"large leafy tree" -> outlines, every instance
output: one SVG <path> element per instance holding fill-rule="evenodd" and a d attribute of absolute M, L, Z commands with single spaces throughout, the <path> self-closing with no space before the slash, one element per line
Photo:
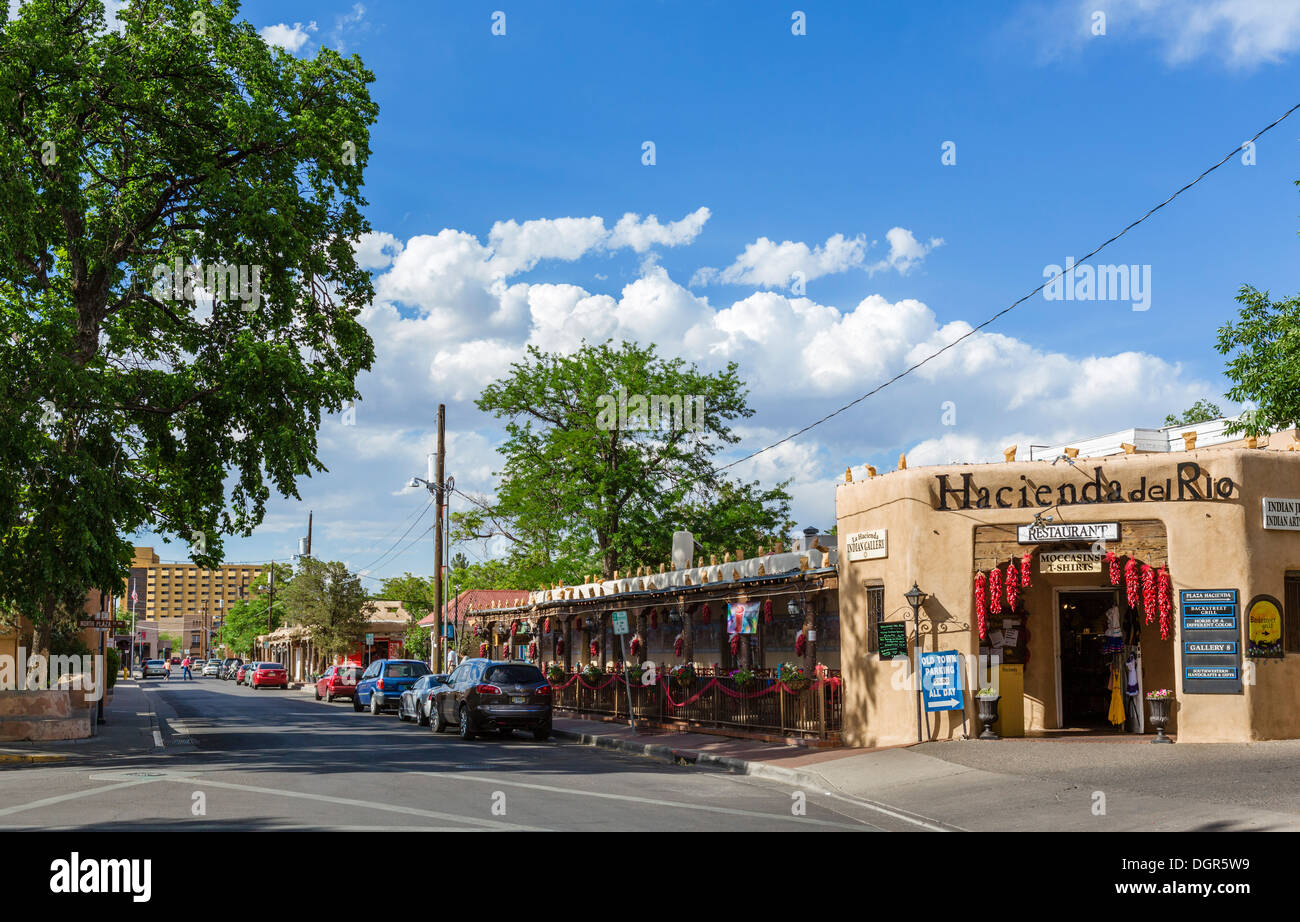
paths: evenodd
<path fill-rule="evenodd" d="M 296 497 L 295 478 L 321 470 L 315 435 L 322 416 L 357 398 L 355 378 L 373 362 L 373 344 L 355 316 L 374 294 L 368 276 L 355 262 L 351 242 L 367 230 L 360 190 L 376 108 L 367 89 L 373 78 L 359 59 L 323 48 L 309 61 L 270 47 L 238 16 L 237 0 L 130 0 L 117 14 L 121 28 L 106 29 L 103 0 L 27 0 L 10 22 L 0 18 L 0 416 L 0 605 L 32 618 L 46 638 L 59 598 L 93 587 L 116 594 L 129 564 L 132 543 L 122 537 L 146 529 L 191 543 L 191 557 L 209 567 L 221 560 L 221 533 L 247 533 L 260 521 L 272 489 Z"/>
<path fill-rule="evenodd" d="M 358 575 L 353 573 L 341 562 L 303 558 L 292 581 L 283 594 L 287 622 L 310 628 L 314 646 L 328 656 L 346 653 L 363 638 L 365 625 L 376 610 Z"/>
<path fill-rule="evenodd" d="M 503 534 L 512 545 L 509 562 L 515 571 L 539 577 L 531 586 L 557 576 L 569 582 L 594 571 L 604 574 L 669 559 L 672 531 L 686 525 L 707 549 L 750 549 L 789 528 L 789 497 L 784 484 L 767 490 L 715 474 L 716 455 L 737 440 L 730 423 L 753 414 L 734 362 L 718 373 L 706 373 L 680 359 L 661 358 L 653 345 L 589 343 L 570 354 L 545 353 L 531 346 L 524 360 L 512 365 L 509 376 L 485 388 L 476 405 L 506 421 L 507 439 L 499 450 L 505 459 L 497 495 L 458 515 L 458 537 Z M 662 411 L 673 398 L 682 406 L 702 406 L 700 415 Z"/>
<path fill-rule="evenodd" d="M 1233 383 L 1226 396 L 1233 400 L 1253 402 L 1257 407 L 1229 425 L 1229 430 L 1251 436 L 1260 436 L 1272 431 L 1300 426 L 1300 295 L 1274 302 L 1268 292 L 1244 285 L 1237 299 L 1241 306 L 1238 319 L 1221 327 L 1216 345 L 1219 352 L 1231 356 L 1224 370 Z"/>

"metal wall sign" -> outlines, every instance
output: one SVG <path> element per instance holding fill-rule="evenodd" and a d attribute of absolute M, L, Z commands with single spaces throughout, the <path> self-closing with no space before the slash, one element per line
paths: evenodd
<path fill-rule="evenodd" d="M 925 708 L 927 712 L 964 709 L 961 665 L 959 651 L 948 650 L 920 653 L 920 667 Z"/>
<path fill-rule="evenodd" d="M 1241 692 L 1241 658 L 1238 590 L 1233 589 L 1214 589 L 1210 590 L 1180 590 L 1183 647 L 1182 666 L 1182 688 L 1184 694 L 1237 694 Z"/>
<path fill-rule="evenodd" d="M 878 622 L 876 626 L 877 632 L 877 649 L 881 660 L 908 656 L 906 625 L 902 622 Z"/>
<path fill-rule="evenodd" d="M 630 633 L 628 618 L 628 614 L 626 610 L 612 612 L 611 615 L 614 633 L 618 635 L 625 635 Z"/>
<path fill-rule="evenodd" d="M 1263 526 L 1266 529 L 1287 530 L 1300 530 L 1300 499 L 1292 498 L 1275 498 L 1263 497 L 1262 504 Z"/>
<path fill-rule="evenodd" d="M 1017 526 L 1018 544 L 1030 544 L 1071 541 L 1079 541 L 1094 542 L 1099 540 L 1119 541 L 1120 527 L 1119 522 L 1102 522 L 1098 523 L 1042 523 Z"/>
<path fill-rule="evenodd" d="M 887 529 L 874 529 L 847 534 L 846 539 L 846 553 L 849 561 L 887 558 Z"/>
<path fill-rule="evenodd" d="M 1103 555 L 1086 551 L 1068 551 L 1066 552 L 1043 552 L 1038 555 L 1039 571 L 1045 574 L 1068 573 L 1100 573 L 1102 568 Z"/>

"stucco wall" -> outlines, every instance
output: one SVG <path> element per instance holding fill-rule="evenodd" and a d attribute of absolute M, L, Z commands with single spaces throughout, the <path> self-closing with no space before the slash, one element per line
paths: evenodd
<path fill-rule="evenodd" d="M 1023 525 L 1039 512 L 1052 515 L 1056 523 L 1155 520 L 1164 524 L 1174 596 L 1174 636 L 1162 642 L 1156 624 L 1144 628 L 1142 645 L 1147 689 L 1170 679 L 1178 697 L 1177 730 L 1181 741 L 1200 742 L 1300 737 L 1300 655 L 1287 655 L 1283 661 L 1243 661 L 1247 682 L 1254 662 L 1255 682 L 1238 695 L 1185 695 L 1182 690 L 1178 595 L 1180 589 L 1238 589 L 1242 648 L 1246 645 L 1245 610 L 1251 598 L 1263 592 L 1282 599 L 1285 570 L 1300 569 L 1300 533 L 1262 528 L 1262 497 L 1300 497 L 1300 453 L 1239 449 L 1209 449 L 1191 452 L 1125 455 L 1067 463 L 1029 462 L 916 468 L 839 486 L 837 493 L 837 522 L 840 541 L 842 664 L 846 681 L 845 740 L 855 746 L 889 745 L 916 740 L 915 697 L 894 667 L 868 651 L 864 583 L 883 580 L 885 620 L 906 620 L 911 639 L 911 612 L 903 595 L 915 580 L 929 596 L 922 613 L 923 650 L 955 649 L 972 656 L 978 653 L 972 588 L 976 527 L 988 524 Z M 1104 574 L 1041 575 L 1035 558 L 1034 584 L 1028 595 L 1031 658 L 1026 670 L 1026 728 L 1056 726 L 1053 587 L 1109 585 Z M 844 539 L 852 532 L 888 529 L 887 558 L 849 562 Z M 939 474 L 958 488 L 965 473 L 988 492 L 987 507 L 960 509 L 951 492 L 943 497 L 950 509 L 940 510 Z M 1189 461 L 1200 466 L 1196 489 L 1205 493 L 1205 474 L 1217 485 L 1226 477 L 1233 481 L 1230 498 L 1197 498 L 1186 483 L 1180 501 L 1176 466 Z M 1111 483 L 1120 483 L 1122 500 L 1056 506 L 1062 485 L 1072 486 L 1076 499 L 1101 470 L 1102 498 L 1113 498 Z M 948 739 L 961 733 L 961 712 L 930 716 L 930 738 Z M 1129 495 L 1146 477 L 1146 490 L 1168 487 L 1174 499 L 1134 502 Z M 968 699 L 967 719 L 974 726 L 975 704 Z M 1025 545 L 1048 551 L 1060 545 Z M 998 498 L 1012 508 L 996 508 Z"/>

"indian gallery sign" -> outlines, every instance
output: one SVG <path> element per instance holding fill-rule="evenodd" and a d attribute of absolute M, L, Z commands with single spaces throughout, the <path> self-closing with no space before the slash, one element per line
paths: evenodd
<path fill-rule="evenodd" d="M 846 548 L 849 561 L 857 561 L 887 557 L 887 529 L 874 529 L 848 534 L 846 538 Z"/>

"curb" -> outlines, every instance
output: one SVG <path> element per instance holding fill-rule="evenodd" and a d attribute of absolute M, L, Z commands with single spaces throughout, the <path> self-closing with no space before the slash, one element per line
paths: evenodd
<path fill-rule="evenodd" d="M 45 753 L 26 753 L 0 752 L 0 763 L 10 763 L 25 762 L 29 763 L 42 762 L 59 762 L 66 761 L 67 756 L 63 754 Z"/>
<path fill-rule="evenodd" d="M 805 788 L 827 790 L 826 782 L 817 774 L 729 756 L 721 756 L 690 750 L 679 750 L 669 746 L 644 743 L 552 727 L 552 736 L 591 747 L 616 750 L 646 757 L 670 764 L 684 764 L 709 767 L 768 780 L 793 783 Z"/>

